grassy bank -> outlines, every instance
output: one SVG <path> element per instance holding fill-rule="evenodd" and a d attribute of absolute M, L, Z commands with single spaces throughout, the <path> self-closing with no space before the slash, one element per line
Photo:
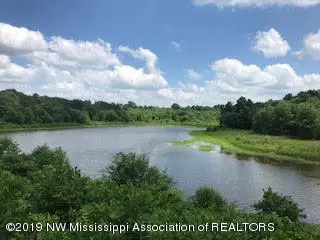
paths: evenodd
<path fill-rule="evenodd" d="M 216 148 L 212 145 L 205 144 L 201 143 L 195 138 L 191 139 L 190 139 L 183 141 L 182 141 L 173 142 L 173 145 L 177 146 L 192 147 L 196 147 L 200 150 L 198 151 L 214 151 L 215 149 Z"/>
<path fill-rule="evenodd" d="M 316 164 L 320 164 L 320 141 L 310 141 L 291 139 L 285 137 L 262 135 L 254 133 L 250 131 L 238 130 L 219 130 L 214 132 L 198 131 L 193 131 L 189 134 L 194 138 L 192 140 L 188 140 L 177 144 L 178 145 L 183 145 L 187 143 L 193 143 L 199 141 L 217 144 L 221 146 L 224 152 L 234 153 L 249 156 L 259 157 L 264 160 L 291 161 Z"/>
<path fill-rule="evenodd" d="M 207 122 L 164 122 L 162 121 L 144 122 L 135 121 L 131 122 L 110 122 L 94 121 L 96 122 L 91 122 L 87 124 L 71 123 L 63 123 L 41 124 L 18 124 L 4 123 L 0 124 L 0 132 L 7 132 L 30 131 L 53 130 L 54 130 L 81 128 L 90 128 L 109 127 L 132 126 L 184 126 L 201 127 L 205 127 L 211 124 Z"/>

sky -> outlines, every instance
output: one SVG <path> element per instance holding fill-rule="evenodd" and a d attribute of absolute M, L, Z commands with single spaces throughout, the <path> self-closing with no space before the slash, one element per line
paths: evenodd
<path fill-rule="evenodd" d="M 90 100 L 123 103 L 133 101 L 140 105 L 170 106 L 173 102 L 182 105 L 209 105 L 222 104 L 228 101 L 234 102 L 241 96 L 257 101 L 263 101 L 271 99 L 281 99 L 284 95 L 310 89 L 320 89 L 320 0 L 129 0 L 56 0 L 52 1 L 32 0 L 1 0 L 0 5 L 0 90 L 14 88 L 27 94 L 37 93 L 43 95 Z"/>

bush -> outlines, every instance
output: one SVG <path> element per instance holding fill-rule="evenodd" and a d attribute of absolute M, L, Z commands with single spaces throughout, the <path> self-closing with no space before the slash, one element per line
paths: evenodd
<path fill-rule="evenodd" d="M 149 166 L 149 158 L 145 155 L 139 155 L 135 153 L 129 153 L 127 154 L 123 153 L 119 153 L 115 155 L 115 156 L 111 164 L 105 169 L 104 173 L 104 177 L 109 179 L 113 182 L 119 185 L 127 184 L 131 184 L 135 186 L 140 187 L 143 185 L 156 185 L 160 188 L 169 188 L 172 183 L 172 179 L 163 171 L 156 167 Z"/>
<path fill-rule="evenodd" d="M 303 214 L 303 210 L 299 208 L 298 204 L 294 202 L 290 196 L 284 196 L 275 192 L 274 193 L 270 187 L 266 190 L 264 188 L 263 192 L 264 192 L 262 200 L 254 204 L 253 206 L 256 210 L 260 210 L 265 213 L 272 214 L 270 213 L 275 213 L 280 217 L 287 217 L 291 220 L 294 221 L 298 221 L 300 217 L 301 218 L 305 218 L 307 216 Z"/>
<path fill-rule="evenodd" d="M 196 192 L 195 196 L 193 197 L 193 201 L 196 206 L 202 208 L 207 208 L 212 206 L 215 208 L 221 208 L 225 206 L 226 206 L 226 200 L 217 192 L 213 189 L 209 187 L 200 187 Z"/>
<path fill-rule="evenodd" d="M 222 128 L 219 126 L 211 126 L 207 127 L 206 131 L 208 132 L 212 132 L 220 130 Z"/>

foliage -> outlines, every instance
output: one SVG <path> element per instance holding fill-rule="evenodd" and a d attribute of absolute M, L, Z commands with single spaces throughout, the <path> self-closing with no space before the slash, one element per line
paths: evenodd
<path fill-rule="evenodd" d="M 206 128 L 207 133 L 208 132 L 212 132 L 217 131 L 223 129 L 223 127 L 221 126 L 210 126 Z"/>
<path fill-rule="evenodd" d="M 316 91 L 301 92 L 297 96 L 285 95 L 284 100 L 275 102 L 271 101 L 267 102 L 264 107 L 258 110 L 254 117 L 253 124 L 253 130 L 259 133 L 277 135 L 286 135 L 296 137 L 303 139 L 320 139 L 320 90 Z"/>
<path fill-rule="evenodd" d="M 222 151 L 237 153 L 249 156 L 261 157 L 262 160 L 272 160 L 281 162 L 284 161 L 289 161 L 315 163 L 319 162 L 320 150 L 320 141 L 309 141 L 293 139 L 287 137 L 263 135 L 255 133 L 251 131 L 243 130 L 226 129 L 212 132 L 204 131 L 193 131 L 189 134 L 194 138 L 178 144 L 183 145 L 188 142 L 192 143 L 199 142 L 214 143 L 222 146 Z"/>
<path fill-rule="evenodd" d="M 213 107 L 205 106 L 189 106 L 183 107 L 176 103 L 172 104 L 170 108 L 165 108 L 149 106 L 137 106 L 135 102 L 130 101 L 126 104 L 109 103 L 101 101 L 94 102 L 78 100 L 79 99 L 69 100 L 55 97 L 53 98 L 36 94 L 29 96 L 10 88 L 10 90 L 0 91 L 0 128 L 24 128 L 32 126 L 54 126 L 59 125 L 66 126 L 69 124 L 85 126 L 88 125 L 94 125 L 98 120 L 100 123 L 145 124 L 181 124 L 208 127 L 208 131 L 216 131 L 220 126 L 237 129 L 253 130 L 258 133 L 274 135 L 283 135 L 295 137 L 302 139 L 320 139 L 320 90 L 311 90 L 299 93 L 295 96 L 288 94 L 281 101 L 276 101 L 270 100 L 264 103 L 253 103 L 251 99 L 240 97 L 234 105 L 230 102 L 224 105 L 218 105 Z"/>
<path fill-rule="evenodd" d="M 0 235 L 2 239 L 36 239 L 57 240 L 64 239 L 68 240 L 101 239 L 205 239 L 234 239 L 253 240 L 272 239 L 276 240 L 289 239 L 306 239 L 315 240 L 320 238 L 320 229 L 316 226 L 287 220 L 293 212 L 283 211 L 279 215 L 262 212 L 258 213 L 247 213 L 237 209 L 233 205 L 229 205 L 221 196 L 212 189 L 207 187 L 200 188 L 196 193 L 192 201 L 186 201 L 182 192 L 169 185 L 170 177 L 158 169 L 150 166 L 148 157 L 131 153 L 126 154 L 122 153 L 115 155 L 113 162 L 104 170 L 109 174 L 97 179 L 90 179 L 82 175 L 79 170 L 72 168 L 67 158 L 61 149 L 51 149 L 46 146 L 39 147 L 27 154 L 21 152 L 16 144 L 8 139 L 0 139 Z M 56 223 L 61 222 L 86 224 L 91 225 L 128 224 L 132 227 L 133 223 L 144 224 L 173 224 L 182 223 L 196 226 L 207 223 L 226 223 L 230 222 L 247 223 L 275 223 L 275 231 L 239 232 L 231 231 L 225 232 L 221 231 L 205 232 L 196 231 L 176 232 L 152 232 L 148 231 L 142 232 L 130 230 L 124 233 L 105 231 L 53 232 L 49 231 L 33 232 L 9 232 L 5 230 L 4 225 L 9 222 L 27 222 Z M 290 201 L 284 206 L 298 207 L 294 202 Z M 276 204 L 280 195 L 272 193 Z M 8 158 L 17 159 L 12 163 L 6 160 Z M 22 167 L 26 171 L 21 171 Z M 133 171 L 129 171 L 131 167 Z"/>
<path fill-rule="evenodd" d="M 206 208 L 213 207 L 217 209 L 219 209 L 225 206 L 226 206 L 226 200 L 218 193 L 213 189 L 209 187 L 200 187 L 196 192 L 194 197 L 193 200 L 195 205 L 201 208 Z"/>
<path fill-rule="evenodd" d="M 213 151 L 215 149 L 214 146 L 210 145 L 200 145 L 199 148 L 200 151 Z"/>
<path fill-rule="evenodd" d="M 115 156 L 111 164 L 106 168 L 104 172 L 105 178 L 109 178 L 113 182 L 118 185 L 127 184 L 131 184 L 137 187 L 140 187 L 144 185 L 156 185 L 160 188 L 168 188 L 172 183 L 172 179 L 164 172 L 158 168 L 149 166 L 149 158 L 145 155 L 138 155 L 134 153 L 129 153 L 127 154 L 123 153 L 119 153 L 115 155 Z"/>
<path fill-rule="evenodd" d="M 247 99 L 243 97 L 241 97 L 236 101 L 238 102 L 234 105 L 230 102 L 229 102 L 225 105 L 220 106 L 221 110 L 221 125 L 231 128 L 244 129 L 251 129 L 252 127 L 253 121 L 253 117 L 255 113 L 256 110 L 260 104 L 258 103 L 254 104 L 250 99 Z"/>
<path fill-rule="evenodd" d="M 297 137 L 303 139 L 320 139 L 320 90 L 310 90 L 306 92 L 301 92 L 294 96 L 292 94 L 288 94 L 280 101 L 276 101 L 270 100 L 265 103 L 254 103 L 249 99 L 242 97 L 240 97 L 234 106 L 230 101 L 225 105 L 220 105 L 221 113 L 221 125 L 229 128 L 240 129 L 253 130 L 258 133 L 276 135 L 283 135 Z M 216 130 L 217 129 L 213 129 L 209 131 Z"/>
<path fill-rule="evenodd" d="M 305 219 L 306 215 L 302 214 L 303 210 L 299 208 L 298 204 L 294 202 L 290 196 L 284 196 L 275 192 L 274 193 L 270 187 L 266 190 L 264 188 L 263 192 L 264 192 L 262 200 L 254 204 L 254 208 L 257 210 L 261 210 L 261 211 L 269 214 L 274 213 L 281 217 L 287 217 L 291 220 L 294 221 L 298 221 L 300 217 Z"/>
<path fill-rule="evenodd" d="M 0 123 L 5 124 L 4 128 L 10 127 L 10 124 L 26 127 L 33 124 L 50 125 L 55 125 L 60 123 L 66 124 L 70 123 L 87 125 L 96 121 L 104 122 L 133 123 L 137 122 L 150 123 L 181 124 L 188 124 L 195 125 L 199 124 L 206 125 L 217 125 L 220 118 L 220 110 L 216 107 L 210 107 L 192 106 L 182 107 L 177 104 L 173 104 L 171 108 L 164 108 L 149 106 L 137 106 L 135 102 L 130 101 L 126 104 L 118 104 L 99 101 L 95 102 L 78 100 L 79 99 L 70 100 L 54 97 L 40 96 L 36 94 L 29 96 L 12 89 L 8 90 L 0 91 Z"/>

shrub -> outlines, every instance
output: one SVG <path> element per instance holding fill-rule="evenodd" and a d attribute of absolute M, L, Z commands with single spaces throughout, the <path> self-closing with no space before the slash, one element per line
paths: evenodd
<path fill-rule="evenodd" d="M 253 207 L 257 210 L 261 210 L 261 211 L 269 214 L 271 213 L 275 213 L 280 217 L 287 217 L 293 221 L 298 221 L 300 217 L 301 218 L 305 218 L 307 216 L 303 214 L 303 210 L 299 208 L 298 204 L 294 202 L 290 196 L 285 196 L 272 191 L 273 190 L 269 187 L 266 191 L 264 188 L 263 192 L 264 192 L 262 200 L 254 204 Z"/>
<path fill-rule="evenodd" d="M 225 206 L 226 204 L 226 200 L 217 192 L 213 189 L 209 187 L 200 187 L 196 192 L 195 196 L 193 197 L 193 201 L 195 205 L 201 208 L 207 208 L 212 206 L 216 208 L 221 208 Z"/>
<path fill-rule="evenodd" d="M 156 167 L 149 166 L 149 157 L 145 155 L 139 155 L 135 153 L 129 153 L 127 154 L 123 153 L 119 153 L 115 155 L 115 156 L 111 164 L 105 169 L 104 173 L 104 177 L 109 179 L 113 182 L 119 185 L 127 184 L 131 184 L 139 187 L 143 185 L 156 185 L 160 188 L 168 188 L 172 183 L 172 179 L 163 171 Z"/>

